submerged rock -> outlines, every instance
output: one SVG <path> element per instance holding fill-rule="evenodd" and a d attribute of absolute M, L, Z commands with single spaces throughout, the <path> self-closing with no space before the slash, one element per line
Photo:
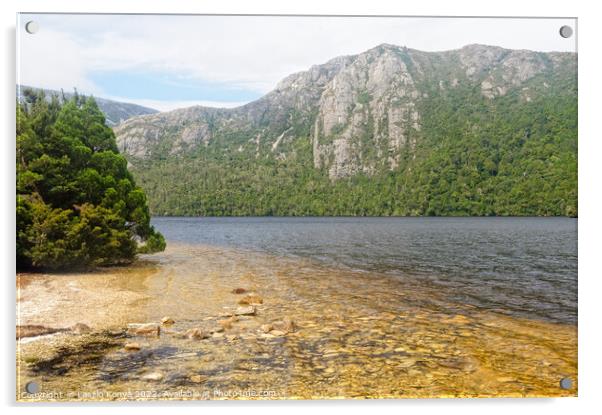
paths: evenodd
<path fill-rule="evenodd" d="M 127 332 L 129 335 L 140 336 L 159 336 L 161 329 L 159 325 L 155 323 L 132 323 L 128 324 L 128 328 Z"/>
<path fill-rule="evenodd" d="M 141 378 L 142 380 L 155 381 L 160 381 L 164 379 L 164 374 L 161 372 L 157 372 L 159 371 L 155 372 L 152 372 L 142 376 Z"/>
<path fill-rule="evenodd" d="M 269 333 L 272 329 L 273 331 L 273 326 L 270 324 L 264 324 L 260 326 L 260 330 L 264 333 Z"/>
<path fill-rule="evenodd" d="M 196 375 L 191 375 L 189 379 L 190 379 L 191 382 L 196 383 L 201 383 L 205 382 L 208 378 L 207 376 L 200 375 L 198 374 L 194 374 Z"/>
<path fill-rule="evenodd" d="M 446 318 L 442 320 L 444 323 L 458 325 L 464 325 L 469 323 L 470 319 L 464 315 L 458 314 L 454 315 L 456 316 Z"/>
<path fill-rule="evenodd" d="M 113 329 L 111 330 L 105 330 L 103 333 L 108 336 L 111 337 L 119 338 L 121 337 L 125 337 L 127 333 L 127 330 L 123 329 Z"/>
<path fill-rule="evenodd" d="M 54 328 L 41 325 L 23 325 L 16 327 L 16 339 L 39 336 L 49 334 L 68 331 L 68 329 L 62 328 Z"/>
<path fill-rule="evenodd" d="M 396 363 L 396 366 L 402 368 L 409 368 L 413 366 L 417 363 L 417 359 L 413 358 L 405 358 L 400 361 Z"/>
<path fill-rule="evenodd" d="M 137 351 L 141 349 L 140 343 L 132 342 L 131 343 L 127 343 L 124 345 L 124 349 L 128 351 Z"/>
<path fill-rule="evenodd" d="M 40 342 L 41 349 L 36 349 L 36 352 L 28 358 L 24 356 L 24 360 L 28 363 L 28 368 L 34 375 L 47 377 L 63 376 L 75 368 L 79 368 L 85 365 L 97 365 L 104 361 L 107 354 L 110 350 L 123 346 L 122 341 L 116 340 L 101 333 L 93 333 L 85 334 L 78 336 L 68 336 L 55 342 Z"/>
<path fill-rule="evenodd" d="M 466 372 L 472 372 L 477 370 L 478 366 L 477 362 L 473 359 L 469 358 L 458 357 L 449 358 L 438 361 L 439 365 L 447 368 L 459 370 Z"/>
<path fill-rule="evenodd" d="M 174 372 L 168 373 L 165 377 L 164 381 L 173 385 L 180 386 L 184 386 L 190 382 L 189 376 L 188 376 L 186 372 L 178 370 Z"/>
<path fill-rule="evenodd" d="M 156 365 L 178 355 L 179 351 L 178 347 L 168 346 L 155 347 L 157 348 L 144 347 L 139 351 L 134 351 L 130 353 L 118 353 L 105 355 L 99 363 L 98 372 L 98 378 L 103 381 L 112 382 L 120 380 L 129 380 L 135 378 L 140 379 L 140 375 L 145 375 L 152 372 L 157 372 Z"/>
<path fill-rule="evenodd" d="M 503 377 L 498 377 L 495 379 L 499 382 L 504 383 L 514 382 L 517 380 L 513 377 L 507 376 L 501 376 Z"/>
<path fill-rule="evenodd" d="M 76 334 L 82 334 L 91 332 L 92 330 L 88 325 L 81 323 L 77 323 L 70 328 L 71 332 L 75 333 Z"/>
<path fill-rule="evenodd" d="M 221 320 L 218 321 L 218 324 L 224 329 L 231 329 L 234 322 L 238 321 L 238 319 L 236 316 L 232 316 L 227 319 Z"/>
<path fill-rule="evenodd" d="M 256 305 L 263 304 L 263 298 L 257 294 L 255 293 L 250 293 L 237 302 L 241 305 Z"/>
<path fill-rule="evenodd" d="M 171 325 L 175 324 L 175 321 L 171 318 L 166 316 L 161 319 L 161 324 L 164 325 Z"/>
<path fill-rule="evenodd" d="M 238 307 L 235 312 L 235 315 L 255 315 L 256 313 L 256 309 L 254 306 L 250 306 L 244 307 Z"/>
<path fill-rule="evenodd" d="M 294 321 L 287 317 L 280 321 L 275 321 L 277 322 L 272 323 L 272 329 L 288 333 L 294 332 L 296 328 L 296 323 L 295 325 Z"/>
<path fill-rule="evenodd" d="M 210 337 L 210 334 L 199 328 L 193 328 L 184 332 L 184 337 L 185 337 L 192 340 L 198 340 L 205 339 Z"/>

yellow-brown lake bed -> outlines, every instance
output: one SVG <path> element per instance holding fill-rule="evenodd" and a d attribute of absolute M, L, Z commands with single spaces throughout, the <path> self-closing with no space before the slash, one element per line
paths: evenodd
<path fill-rule="evenodd" d="M 413 398 L 456 397 L 530 397 L 577 396 L 577 326 L 522 318 L 451 301 L 436 287 L 411 285 L 388 275 L 331 267 L 308 260 L 278 257 L 246 250 L 212 246 L 170 243 L 164 253 L 141 258 L 135 265 L 85 273 L 17 275 L 18 325 L 67 329 L 52 334 L 17 339 L 17 400 L 255 399 Z M 160 323 L 165 316 L 173 320 L 173 324 L 161 325 L 159 336 L 128 334 L 127 327 L 133 323 Z M 251 292 L 262 299 L 251 306 L 255 314 L 237 313 L 248 304 L 238 304 Z M 26 382 L 35 381 L 41 389 L 38 395 L 24 393 Z M 570 389 L 560 389 L 559 382 L 566 377 L 574 381 Z M 289 330 L 276 330 L 283 321 L 293 323 Z M 207 335 L 195 337 L 189 334 L 194 328 Z M 71 330 L 76 324 L 84 325 L 90 330 Z"/>

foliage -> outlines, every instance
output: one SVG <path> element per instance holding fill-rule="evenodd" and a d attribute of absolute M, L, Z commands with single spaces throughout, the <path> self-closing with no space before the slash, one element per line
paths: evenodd
<path fill-rule="evenodd" d="M 53 269 L 105 265 L 131 261 L 137 253 L 137 241 L 147 241 L 140 250 L 146 253 L 161 250 L 166 246 L 163 237 L 150 226 L 150 216 L 145 194 L 135 183 L 127 167 L 127 161 L 118 152 L 113 132 L 105 123 L 105 118 L 93 99 L 74 94 L 69 100 L 53 95 L 49 101 L 42 91 L 24 91 L 24 98 L 17 108 L 17 264 L 19 268 L 32 267 Z"/>
<path fill-rule="evenodd" d="M 429 97 L 420 101 L 421 131 L 412 131 L 415 148 L 408 145 L 400 150 L 400 166 L 391 172 L 378 156 L 377 151 L 368 151 L 370 145 L 374 146 L 373 125 L 367 125 L 362 135 L 356 138 L 366 149 L 364 162 L 375 166 L 375 173 L 331 181 L 325 171 L 314 168 L 309 127 L 316 121 L 310 118 L 286 150 L 285 157 L 275 157 L 269 149 L 256 153 L 254 149 L 239 152 L 224 148 L 227 142 L 244 143 L 256 135 L 255 131 L 230 131 L 227 136 L 216 135 L 212 143 L 185 157 L 164 155 L 148 160 L 132 160 L 134 174 L 149 196 L 151 212 L 156 215 L 234 216 L 247 215 L 348 215 L 352 216 L 425 215 L 455 216 L 462 215 L 546 215 L 577 216 L 577 94 L 574 73 L 544 74 L 494 99 L 483 98 L 479 86 L 468 85 L 442 91 L 437 83 L 423 87 Z M 524 99 L 524 87 L 535 93 L 530 100 Z"/>

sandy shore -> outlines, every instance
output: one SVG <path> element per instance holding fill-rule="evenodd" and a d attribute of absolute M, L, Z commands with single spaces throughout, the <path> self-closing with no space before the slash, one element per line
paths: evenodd
<path fill-rule="evenodd" d="M 107 269 L 100 272 L 53 275 L 25 274 L 17 275 L 18 325 L 65 329 L 42 337 L 26 337 L 17 342 L 18 400 L 214 399 L 383 398 L 425 397 L 573 396 L 577 395 L 577 327 L 516 318 L 448 302 L 438 291 L 408 286 L 391 277 L 328 268 L 305 262 L 222 248 L 170 244 L 165 253 L 145 258 L 134 266 Z M 159 337 L 127 333 L 128 323 L 158 323 L 168 315 L 176 324 L 162 327 Z M 262 299 L 254 306 L 255 315 L 240 315 L 227 324 L 222 322 L 244 305 L 238 303 L 251 292 Z M 23 395 L 24 384 L 34 379 L 46 395 Z M 559 389 L 559 381 L 566 376 L 574 380 L 572 389 Z M 294 329 L 278 330 L 282 321 L 293 321 Z M 188 335 L 193 329 L 206 334 L 196 337 Z M 245 294 L 232 293 L 235 288 L 244 288 Z M 126 350 L 125 345 L 134 343 L 138 348 Z"/>

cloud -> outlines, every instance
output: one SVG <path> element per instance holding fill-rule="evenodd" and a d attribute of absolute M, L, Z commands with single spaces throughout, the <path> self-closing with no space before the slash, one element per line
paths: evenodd
<path fill-rule="evenodd" d="M 37 86 L 46 88 L 59 90 L 63 88 L 71 90 L 74 86 L 89 93 L 97 93 L 102 92 L 87 77 L 88 66 L 81 45 L 74 41 L 70 34 L 49 29 L 45 29 L 34 36 L 21 36 L 18 48 L 19 57 L 18 61 L 17 82 L 23 85 Z"/>
<path fill-rule="evenodd" d="M 546 51 L 557 50 L 575 50 L 575 38 L 563 39 L 558 34 L 558 28 L 564 24 L 575 25 L 572 19 L 499 19 L 373 18 L 235 16 L 115 15 L 21 15 L 21 21 L 37 20 L 41 29 L 36 35 L 21 35 L 20 82 L 31 85 L 55 88 L 77 86 L 80 90 L 102 96 L 103 88 L 93 81 L 91 74 L 102 72 L 140 72 L 172 74 L 175 79 L 206 84 L 220 84 L 261 94 L 268 92 L 285 76 L 341 55 L 359 53 L 381 43 L 391 43 L 429 51 L 456 49 L 470 43 L 492 44 L 509 48 Z M 199 94 L 199 101 L 208 100 Z"/>

